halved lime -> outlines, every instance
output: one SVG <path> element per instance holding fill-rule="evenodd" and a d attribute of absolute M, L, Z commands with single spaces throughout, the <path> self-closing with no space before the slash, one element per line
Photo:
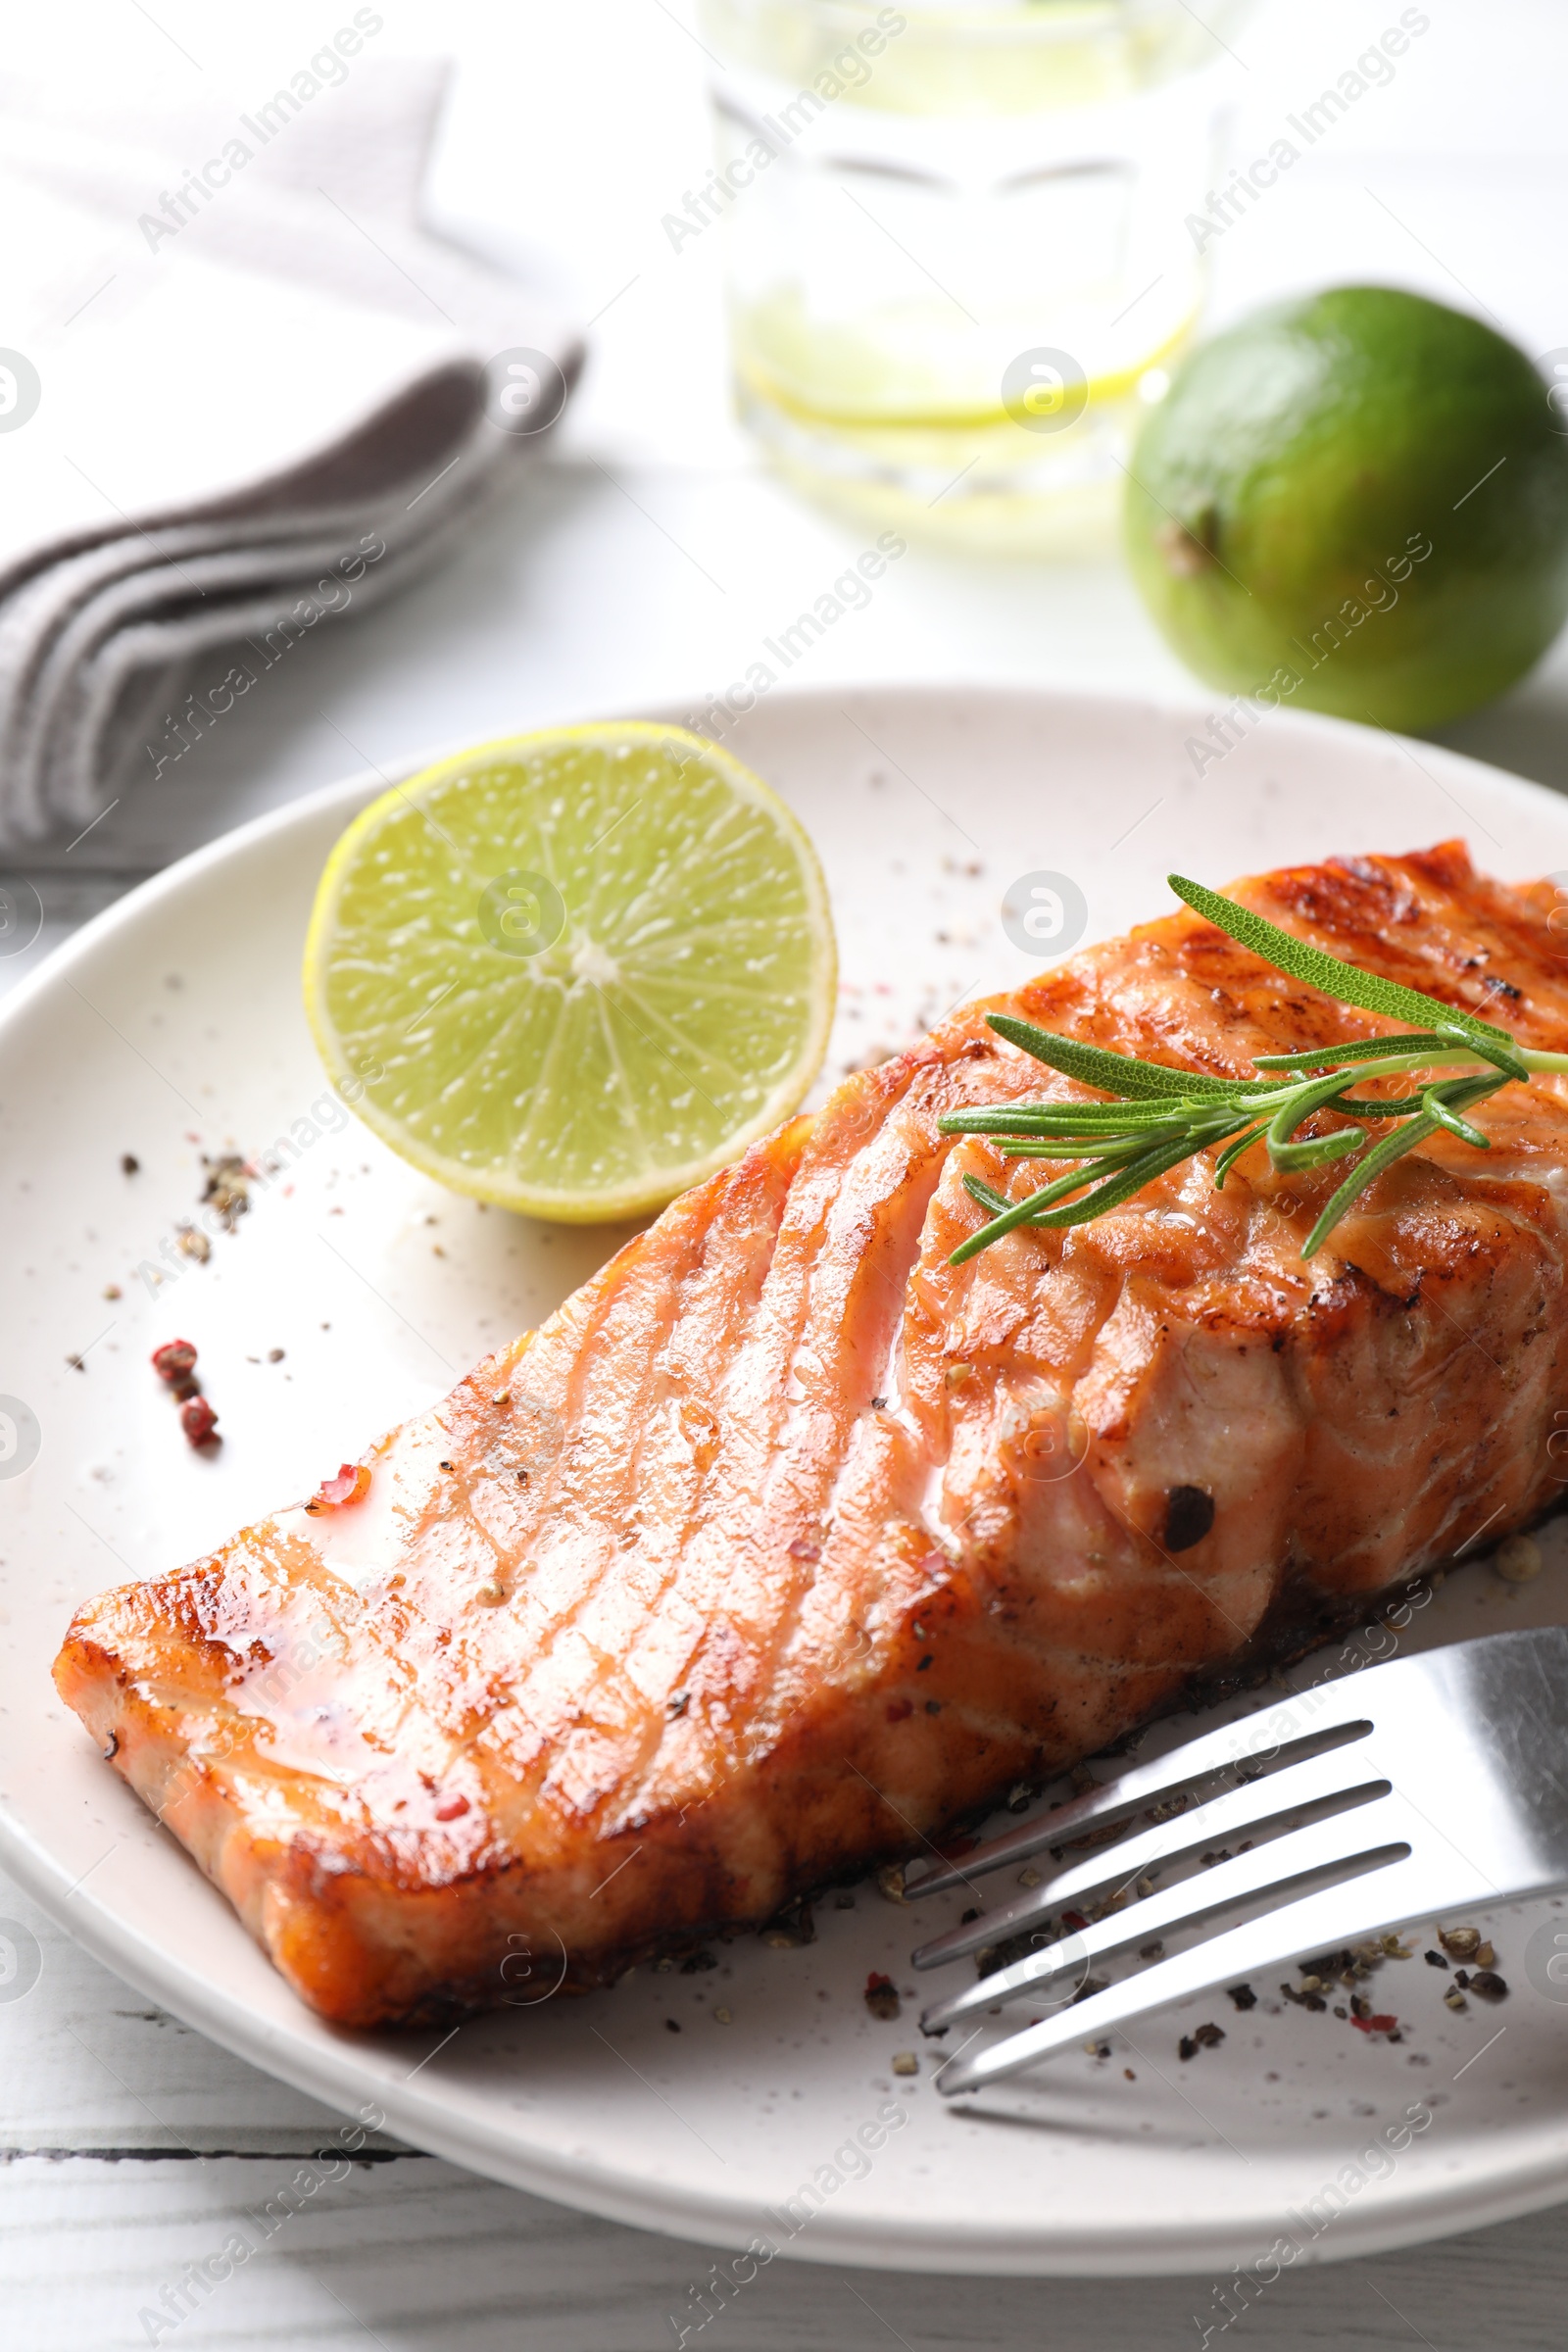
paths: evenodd
<path fill-rule="evenodd" d="M 379 798 L 348 827 L 323 869 L 304 958 L 307 1014 L 329 1073 L 368 1124 L 406 1158 L 450 1187 L 535 1216 L 566 1222 L 610 1221 L 655 1208 L 724 1164 L 797 1107 L 823 1057 L 835 1000 L 836 953 L 826 891 L 810 841 L 769 786 L 717 747 L 673 726 L 614 721 L 492 742 L 442 762 Z"/>

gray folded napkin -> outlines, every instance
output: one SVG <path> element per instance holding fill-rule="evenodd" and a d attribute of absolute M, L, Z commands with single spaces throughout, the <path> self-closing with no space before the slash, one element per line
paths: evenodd
<path fill-rule="evenodd" d="M 138 777 L 156 776 L 313 628 L 389 594 L 434 560 L 501 467 L 515 464 L 559 412 L 581 364 L 576 333 L 539 295 L 418 225 L 417 193 L 446 77 L 442 65 L 366 55 L 373 35 L 345 27 L 332 46 L 253 110 L 112 113 L 0 79 L 0 183 L 11 284 L 0 339 L 0 848 L 89 823 Z"/>

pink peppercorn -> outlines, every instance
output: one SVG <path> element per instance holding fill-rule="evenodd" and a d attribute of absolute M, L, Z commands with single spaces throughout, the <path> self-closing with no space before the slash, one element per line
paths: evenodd
<path fill-rule="evenodd" d="M 180 1422 L 183 1433 L 192 1446 L 200 1446 L 214 1440 L 216 1435 L 218 1417 L 208 1398 L 199 1396 L 190 1398 L 180 1407 Z"/>

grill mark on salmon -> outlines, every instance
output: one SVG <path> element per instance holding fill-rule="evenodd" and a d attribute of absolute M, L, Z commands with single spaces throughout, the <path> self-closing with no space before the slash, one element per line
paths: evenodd
<path fill-rule="evenodd" d="M 1041 1781 L 1217 1680 L 1261 1668 L 1464 1547 L 1539 1518 L 1560 1492 L 1549 1441 L 1568 1421 L 1564 1289 L 1568 1090 L 1544 1078 L 1488 1102 L 1489 1156 L 1439 1135 L 1384 1174 L 1308 1267 L 1298 1251 L 1339 1171 L 1278 1177 L 1254 1152 L 1215 1193 L 1210 1156 L 1173 1170 L 1125 1205 L 1070 1233 L 1017 1232 L 957 1269 L 947 1256 L 981 1222 L 964 1172 L 1018 1194 L 1041 1179 L 980 1138 L 942 1138 L 942 1113 L 988 1101 L 1083 1093 L 994 1038 L 987 1008 L 1179 1066 L 1245 1075 L 1252 1054 L 1381 1033 L 1393 1025 L 1330 1004 L 1185 911 L 1073 957 L 841 1088 L 665 1211 L 549 1320 L 368 1450 L 368 1498 L 319 1517 L 285 1509 L 186 1569 L 106 1594 L 76 1614 L 55 1680 L 122 1774 L 175 1831 L 307 2001 L 344 2025 L 382 2026 L 504 1999 L 508 1952 L 564 1950 L 570 1987 L 606 1983 L 635 1960 L 768 1918 L 804 1891 L 940 1841 L 1022 1780 Z M 1510 890 L 1475 875 L 1460 843 L 1283 870 L 1240 885 L 1235 895 L 1295 933 L 1557 1051 L 1568 1045 L 1568 943 L 1554 936 L 1551 885 Z"/>

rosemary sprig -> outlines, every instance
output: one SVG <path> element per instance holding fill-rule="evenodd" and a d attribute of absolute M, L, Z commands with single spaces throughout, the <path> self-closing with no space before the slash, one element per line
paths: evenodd
<path fill-rule="evenodd" d="M 989 1220 L 951 1253 L 958 1265 L 1020 1226 L 1061 1228 L 1086 1223 L 1135 1196 L 1156 1177 L 1200 1152 L 1220 1146 L 1213 1180 L 1218 1190 L 1241 1155 L 1262 1144 L 1276 1170 L 1298 1172 L 1357 1153 L 1315 1223 L 1300 1254 L 1313 1256 L 1362 1192 L 1394 1161 L 1442 1129 L 1473 1149 L 1490 1150 L 1490 1139 L 1464 1115 L 1503 1086 L 1544 1072 L 1568 1073 L 1568 1056 L 1523 1049 L 1507 1032 L 1414 989 L 1370 974 L 1294 937 L 1250 910 L 1182 876 L 1170 875 L 1171 888 L 1196 911 L 1271 965 L 1341 1003 L 1413 1025 L 1412 1032 L 1255 1057 L 1251 1079 L 1226 1079 L 1153 1063 L 1045 1031 L 1007 1014 L 987 1016 L 993 1030 L 1052 1068 L 1113 1099 L 1107 1102 L 1013 1103 L 951 1113 L 940 1121 L 942 1132 L 995 1137 L 1005 1157 L 1076 1162 L 1067 1172 L 1014 1202 L 972 1174 L 962 1181 Z M 1352 1094 L 1359 1083 L 1455 1064 L 1403 1100 Z M 1335 1111 L 1352 1123 L 1303 1138 L 1298 1132 L 1316 1112 Z"/>

